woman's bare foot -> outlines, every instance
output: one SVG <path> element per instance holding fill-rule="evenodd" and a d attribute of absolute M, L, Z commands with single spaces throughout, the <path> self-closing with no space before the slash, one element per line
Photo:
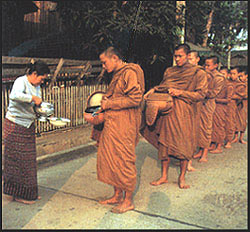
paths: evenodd
<path fill-rule="evenodd" d="M 134 208 L 134 206 L 132 202 L 126 201 L 124 200 L 122 203 L 116 206 L 111 209 L 111 212 L 121 214 L 119 213 L 124 213 L 130 210 L 133 210 Z"/>
<path fill-rule="evenodd" d="M 152 181 L 150 184 L 154 186 L 156 186 L 166 183 L 168 183 L 168 180 L 166 178 L 162 177 L 161 178 L 155 181 Z"/>
<path fill-rule="evenodd" d="M 185 180 L 184 179 L 180 179 L 179 177 L 178 182 L 179 188 L 184 189 L 190 188 L 190 185 L 186 185 L 185 182 Z"/>
<path fill-rule="evenodd" d="M 239 143 L 246 144 L 247 144 L 247 142 L 243 140 L 239 140 Z"/>
<path fill-rule="evenodd" d="M 41 200 L 41 196 L 39 196 L 38 195 L 37 200 Z"/>
<path fill-rule="evenodd" d="M 33 200 L 27 200 L 20 198 L 15 198 L 17 197 L 13 198 L 13 200 L 18 202 L 30 205 L 35 203 L 35 201 Z"/>

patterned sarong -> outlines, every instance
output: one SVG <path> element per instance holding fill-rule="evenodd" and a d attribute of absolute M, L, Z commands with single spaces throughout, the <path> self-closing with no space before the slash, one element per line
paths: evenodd
<path fill-rule="evenodd" d="M 34 122 L 29 129 L 14 123 L 7 119 L 5 119 L 4 124 L 4 169 L 3 173 L 4 179 L 3 193 L 9 195 L 27 200 L 34 200 L 38 197 L 37 174 L 36 151 L 35 132 Z"/>

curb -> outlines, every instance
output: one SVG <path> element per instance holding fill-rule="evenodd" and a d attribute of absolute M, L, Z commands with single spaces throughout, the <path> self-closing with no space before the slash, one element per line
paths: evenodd
<path fill-rule="evenodd" d="M 61 151 L 46 155 L 40 156 L 42 157 L 37 157 L 37 163 L 38 169 L 40 169 L 51 166 L 57 164 L 62 163 L 66 161 L 70 161 L 70 160 L 79 158 L 93 153 L 97 152 L 97 147 L 95 146 L 96 142 L 95 141 L 86 144 L 75 147 L 65 150 Z"/>

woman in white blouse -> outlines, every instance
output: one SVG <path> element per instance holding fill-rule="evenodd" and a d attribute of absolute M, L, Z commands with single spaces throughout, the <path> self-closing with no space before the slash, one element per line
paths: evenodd
<path fill-rule="evenodd" d="M 34 109 L 34 105 L 40 105 L 42 102 L 40 85 L 41 85 L 50 72 L 47 64 L 39 60 L 34 63 L 28 65 L 27 74 L 16 79 L 11 90 L 8 108 L 4 122 L 4 169 L 3 174 L 4 178 L 3 193 L 12 196 L 13 200 L 27 204 L 32 204 L 36 202 L 34 201 L 41 198 L 38 196 L 37 173 L 36 152 L 35 129 L 34 123 L 36 116 Z"/>

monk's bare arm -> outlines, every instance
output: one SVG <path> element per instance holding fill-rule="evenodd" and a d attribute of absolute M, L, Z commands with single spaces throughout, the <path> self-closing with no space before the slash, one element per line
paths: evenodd
<path fill-rule="evenodd" d="M 120 97 L 114 98 L 107 100 L 106 109 L 118 110 L 122 109 L 135 107 L 139 106 L 142 100 L 143 95 L 143 91 L 139 83 L 135 72 L 131 70 L 130 70 L 125 73 L 124 78 L 123 84 L 120 86 L 124 89 L 123 90 L 124 95 Z"/>

